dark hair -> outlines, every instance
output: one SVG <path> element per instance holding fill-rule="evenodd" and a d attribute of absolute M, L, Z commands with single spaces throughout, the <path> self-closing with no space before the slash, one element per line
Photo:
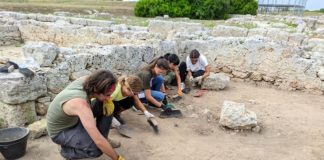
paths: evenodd
<path fill-rule="evenodd" d="M 93 93 L 102 94 L 106 93 L 109 88 L 117 82 L 117 80 L 113 73 L 108 70 L 100 69 L 102 70 L 98 70 L 90 75 L 85 81 L 83 85 L 83 89 L 84 89 L 88 96 Z"/>
<path fill-rule="evenodd" d="M 149 63 L 150 64 L 143 69 L 152 69 L 156 66 L 161 69 L 167 70 L 171 69 L 169 67 L 169 61 L 167 60 L 162 56 L 158 58 L 153 60 L 153 61 Z"/>
<path fill-rule="evenodd" d="M 164 58 L 168 60 L 170 62 L 168 63 L 173 63 L 175 65 L 179 65 L 180 61 L 178 56 L 176 54 L 172 54 L 168 53 L 164 55 Z"/>
<path fill-rule="evenodd" d="M 193 58 L 199 58 L 200 54 L 198 50 L 195 49 L 190 52 L 190 56 L 188 57 Z"/>

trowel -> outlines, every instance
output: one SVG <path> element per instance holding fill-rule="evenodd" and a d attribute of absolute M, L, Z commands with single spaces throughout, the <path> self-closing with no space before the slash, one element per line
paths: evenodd
<path fill-rule="evenodd" d="M 154 117 L 150 117 L 147 121 L 149 124 L 153 129 L 155 134 L 158 134 L 159 133 L 158 124 L 155 118 Z"/>
<path fill-rule="evenodd" d="M 161 112 L 159 117 L 162 118 L 179 118 L 183 117 L 182 112 L 180 110 L 176 110 L 171 109 L 167 110 Z"/>
<path fill-rule="evenodd" d="M 125 125 L 121 125 L 116 128 L 119 134 L 127 138 L 131 138 L 133 134 L 132 135 L 132 130 L 131 129 L 126 126 L 128 125 L 123 124 Z"/>

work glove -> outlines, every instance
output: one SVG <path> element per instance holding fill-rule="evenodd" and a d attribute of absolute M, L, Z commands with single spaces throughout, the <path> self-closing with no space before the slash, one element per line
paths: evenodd
<path fill-rule="evenodd" d="M 177 94 L 179 94 L 177 95 L 181 97 L 183 93 L 182 92 L 181 88 L 178 88 Z"/>
<path fill-rule="evenodd" d="M 145 109 L 144 114 L 147 119 L 154 117 L 154 115 L 149 112 L 146 110 Z"/>
<path fill-rule="evenodd" d="M 103 113 L 105 116 L 109 116 L 112 115 L 113 112 L 115 107 L 113 102 L 112 99 L 110 99 L 106 100 L 103 104 Z"/>
<path fill-rule="evenodd" d="M 165 111 L 170 110 L 168 111 L 173 110 L 169 107 L 171 106 L 165 105 L 162 103 L 161 108 Z"/>
<path fill-rule="evenodd" d="M 119 154 L 117 160 L 125 160 L 125 158 L 120 155 Z"/>
<path fill-rule="evenodd" d="M 202 83 L 203 77 L 201 76 L 197 76 L 199 77 L 196 77 L 194 81 L 198 83 L 200 86 Z"/>

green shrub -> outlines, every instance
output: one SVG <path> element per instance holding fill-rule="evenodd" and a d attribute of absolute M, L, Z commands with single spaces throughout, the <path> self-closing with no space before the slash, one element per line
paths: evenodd
<path fill-rule="evenodd" d="M 257 11 L 258 5 L 256 0 L 230 0 L 230 13 L 233 14 L 247 14 L 256 15 L 257 13 Z"/>
<path fill-rule="evenodd" d="M 136 16 L 145 17 L 152 17 L 159 16 L 168 15 L 171 17 L 187 17 L 190 13 L 190 6 L 187 0 L 179 0 L 175 1 L 171 0 L 141 0 L 136 4 L 135 9 L 135 14 Z"/>
<path fill-rule="evenodd" d="M 229 1 L 227 0 L 189 0 L 189 1 L 191 5 L 191 13 L 190 18 L 203 19 L 224 19 L 228 18 Z"/>
<path fill-rule="evenodd" d="M 324 13 L 324 8 L 321 8 L 319 11 L 322 13 Z"/>
<path fill-rule="evenodd" d="M 167 14 L 171 17 L 187 17 L 195 19 L 227 19 L 229 14 L 250 14 L 255 15 L 257 10 L 257 1 L 253 0 L 141 0 L 136 3 L 135 9 L 135 15 L 142 17 L 149 17 L 162 16 Z"/>

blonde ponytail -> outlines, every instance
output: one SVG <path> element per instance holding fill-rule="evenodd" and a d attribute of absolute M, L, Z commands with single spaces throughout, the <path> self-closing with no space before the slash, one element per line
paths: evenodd
<path fill-rule="evenodd" d="M 125 86 L 131 89 L 132 91 L 137 93 L 141 91 L 142 89 L 142 82 L 140 78 L 136 76 L 122 76 L 118 79 L 118 83 L 119 82 L 121 86 Z"/>

